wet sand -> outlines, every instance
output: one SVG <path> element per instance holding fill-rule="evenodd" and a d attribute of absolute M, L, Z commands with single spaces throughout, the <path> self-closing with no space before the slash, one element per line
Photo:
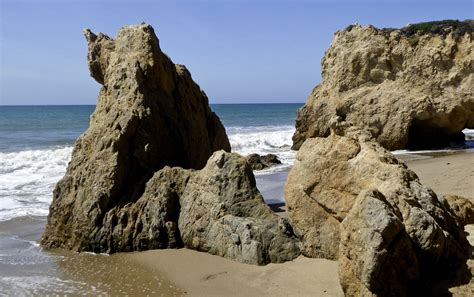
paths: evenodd
<path fill-rule="evenodd" d="M 129 254 L 130 258 L 145 266 L 157 269 L 164 277 L 177 285 L 185 291 L 187 296 L 344 296 L 339 284 L 337 272 L 338 262 L 321 259 L 311 259 L 301 256 L 293 261 L 281 264 L 271 264 L 262 267 L 243 264 L 215 256 L 185 249 L 179 250 L 156 250 Z M 455 194 L 467 197 L 474 202 L 474 153 L 457 153 L 443 156 L 406 156 L 412 161 L 407 161 L 407 165 L 417 173 L 423 183 L 432 188 L 439 194 Z M 280 192 L 283 187 L 281 182 L 286 180 L 286 173 L 280 173 L 274 176 L 275 185 L 262 188 L 262 193 L 268 201 L 274 196 L 278 201 L 282 197 Z M 474 291 L 474 282 L 470 283 L 458 288 L 451 289 L 455 296 L 471 296 Z M 473 244 L 474 226 L 470 225 L 465 229 L 470 232 L 471 245 Z M 257 177 L 257 183 L 261 182 L 263 178 L 267 184 L 273 177 L 269 175 L 264 177 Z M 473 261 L 469 259 L 469 266 L 474 269 Z"/>
<path fill-rule="evenodd" d="M 0 296 L 61 296 L 68 295 L 77 296 L 81 295 L 120 296 L 180 296 L 184 293 L 173 283 L 164 279 L 158 270 L 140 264 L 125 253 L 121 254 L 105 255 L 89 253 L 77 253 L 64 250 L 46 251 L 39 247 L 37 243 L 43 231 L 46 221 L 46 217 L 22 217 L 0 223 Z"/>

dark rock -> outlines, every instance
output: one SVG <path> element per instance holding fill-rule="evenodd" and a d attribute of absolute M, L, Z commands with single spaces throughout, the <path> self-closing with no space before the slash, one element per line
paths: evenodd
<path fill-rule="evenodd" d="M 258 154 L 254 153 L 254 154 L 249 155 L 246 157 L 249 164 L 253 170 L 260 170 L 276 165 L 281 164 L 281 162 L 276 155 L 272 154 L 269 154 L 261 156 Z"/>

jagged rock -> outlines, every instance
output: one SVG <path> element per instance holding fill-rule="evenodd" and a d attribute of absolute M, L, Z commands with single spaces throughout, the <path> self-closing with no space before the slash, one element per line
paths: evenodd
<path fill-rule="evenodd" d="M 389 29 L 378 29 L 371 26 L 354 25 L 336 33 L 333 40 L 322 61 L 322 83 L 316 86 L 303 107 L 299 110 L 296 122 L 296 131 L 293 137 L 293 148 L 298 149 L 308 137 L 327 137 L 330 133 L 329 120 L 336 116 L 354 125 L 368 129 L 381 145 L 390 150 L 408 148 L 412 149 L 445 147 L 464 144 L 464 136 L 461 131 L 465 128 L 474 128 L 474 68 L 472 63 L 473 49 L 474 23 L 470 21 L 455 23 L 450 22 L 413 25 L 401 30 Z"/>
<path fill-rule="evenodd" d="M 177 167 L 165 167 L 157 172 L 147 183 L 143 195 L 135 202 L 130 202 L 124 205 L 118 205 L 109 210 L 104 216 L 101 223 L 95 226 L 90 236 L 90 245 L 93 251 L 110 253 L 165 248 L 178 248 L 183 246 L 178 226 L 178 221 L 180 213 L 180 206 L 179 199 L 183 192 L 189 179 L 193 174 L 192 170 L 187 170 Z"/>
<path fill-rule="evenodd" d="M 179 227 L 184 245 L 189 248 L 207 252 L 251 264 L 265 264 L 271 262 L 282 262 L 294 259 L 299 255 L 299 242 L 293 234 L 291 226 L 282 218 L 278 218 L 264 202 L 263 198 L 256 187 L 255 179 L 251 169 L 244 158 L 236 154 L 229 154 L 221 151 L 214 154 L 209 160 L 205 168 L 196 173 L 189 181 L 180 200 L 181 206 L 181 214 L 179 218 Z"/>
<path fill-rule="evenodd" d="M 466 198 L 460 196 L 454 195 L 444 195 L 441 200 L 446 208 L 452 211 L 460 225 L 463 226 L 470 224 L 474 224 L 474 204 Z"/>
<path fill-rule="evenodd" d="M 341 236 L 339 266 L 339 276 L 341 285 L 346 296 L 406 296 L 408 290 L 419 277 L 418 261 L 402 222 L 397 215 L 397 211 L 388 203 L 383 195 L 376 190 L 363 190 L 359 195 L 353 207 L 341 224 Z"/>
<path fill-rule="evenodd" d="M 108 222 L 118 218 L 122 220 L 139 213 L 147 213 L 159 205 L 150 206 L 146 203 L 134 210 L 121 210 L 122 206 L 137 202 L 147 190 L 147 183 L 155 172 L 166 166 L 201 169 L 213 152 L 222 149 L 230 151 L 230 146 L 225 130 L 217 116 L 210 110 L 207 97 L 194 81 L 184 66 L 174 64 L 160 49 L 158 40 L 151 26 L 142 24 L 122 28 L 114 40 L 102 34 L 96 35 L 89 30 L 84 32 L 89 45 L 88 62 L 92 77 L 102 84 L 96 108 L 87 130 L 76 142 L 71 161 L 63 178 L 56 186 L 47 225 L 40 244 L 46 247 L 63 247 L 78 251 L 118 251 L 138 248 L 142 245 L 157 246 L 155 239 L 152 235 L 144 242 L 130 243 L 136 239 L 117 239 L 117 234 L 133 234 L 128 230 L 112 230 L 105 232 Z M 167 222 L 165 218 L 148 223 L 159 229 Z M 167 204 L 168 194 L 164 194 L 162 203 Z M 175 227 L 169 226 L 169 233 Z"/>
<path fill-rule="evenodd" d="M 263 155 L 261 156 L 255 153 L 250 155 L 246 156 L 247 161 L 253 170 L 260 170 L 276 165 L 281 164 L 281 162 L 276 155 L 272 154 Z"/>
<path fill-rule="evenodd" d="M 446 276 L 446 271 L 450 271 L 465 262 L 469 253 L 469 245 L 461 226 L 457 224 L 450 210 L 446 209 L 432 190 L 422 185 L 416 175 L 388 151 L 384 149 L 371 137 L 370 132 L 362 131 L 357 127 L 348 127 L 344 129 L 333 129 L 333 133 L 326 138 L 308 138 L 298 152 L 295 163 L 289 174 L 285 190 L 285 195 L 289 217 L 296 235 L 302 240 L 302 253 L 308 256 L 335 259 L 342 253 L 351 263 L 343 263 L 342 270 L 350 266 L 353 271 L 341 276 L 341 280 L 361 279 L 362 284 L 342 284 L 351 291 L 359 292 L 357 288 L 368 288 L 373 293 L 390 290 L 391 282 L 379 283 L 374 287 L 370 284 L 378 282 L 379 272 L 383 270 L 399 273 L 381 253 L 392 244 L 404 246 L 397 255 L 391 255 L 399 259 L 411 259 L 414 252 L 417 261 L 408 261 L 409 271 L 418 271 L 419 277 L 413 279 L 419 287 L 428 288 L 423 285 Z M 350 249 L 359 250 L 364 245 L 378 247 L 367 250 L 357 258 L 347 256 Z M 371 204 L 376 204 L 373 209 L 379 209 L 381 223 L 377 225 L 369 217 L 377 212 L 371 210 Z M 398 276 L 392 281 L 405 283 L 413 278 L 409 276 Z M 359 195 L 367 200 L 353 210 Z M 405 234 L 409 237 L 410 247 L 404 247 L 406 241 L 399 237 Z M 380 192 L 380 194 L 360 194 L 369 190 Z M 391 238 L 392 233 L 400 234 L 394 242 Z M 349 239 L 346 235 L 356 230 L 356 234 Z M 362 259 L 370 259 L 374 261 L 365 263 Z M 360 208 L 368 207 L 362 214 Z M 373 234 L 382 234 L 382 243 L 379 236 Z M 364 226 L 370 229 L 357 229 Z M 391 236 L 384 236 L 385 232 Z M 379 202 L 373 200 L 374 196 Z"/>

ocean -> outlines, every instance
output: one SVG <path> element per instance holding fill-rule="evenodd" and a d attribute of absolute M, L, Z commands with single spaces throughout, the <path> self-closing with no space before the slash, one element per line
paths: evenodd
<path fill-rule="evenodd" d="M 120 255 L 107 256 L 99 255 L 79 255 L 62 251 L 58 252 L 43 251 L 37 243 L 44 227 L 55 184 L 64 174 L 71 155 L 75 139 L 88 128 L 90 116 L 96 106 L 0 106 L 0 295 L 6 295 L 51 294 L 87 294 L 91 292 L 99 294 L 122 294 L 128 292 L 142 293 L 165 292 L 169 295 L 176 293 L 165 280 L 147 279 L 148 283 L 137 282 L 136 287 L 123 287 L 123 283 L 113 283 L 112 278 L 105 280 L 98 277 L 90 278 L 90 268 L 107 270 L 113 266 L 117 274 L 130 276 L 131 272 L 121 267 Z M 231 143 L 232 151 L 245 155 L 252 153 L 266 154 L 271 153 L 275 154 L 283 161 L 281 165 L 256 173 L 257 184 L 268 203 L 283 202 L 283 184 L 288 169 L 292 164 L 296 154 L 290 148 L 292 143 L 291 138 L 295 130 L 294 125 L 297 109 L 303 105 L 299 104 L 239 104 L 211 105 L 212 110 L 217 113 L 225 127 Z M 135 271 L 134 274 L 148 274 L 144 271 Z"/>

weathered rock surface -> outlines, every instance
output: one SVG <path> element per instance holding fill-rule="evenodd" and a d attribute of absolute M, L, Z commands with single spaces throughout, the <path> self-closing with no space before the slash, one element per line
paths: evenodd
<path fill-rule="evenodd" d="M 229 154 L 221 151 L 214 154 L 209 160 L 205 168 L 197 172 L 189 181 L 183 194 L 180 199 L 181 209 L 179 220 L 179 227 L 184 245 L 189 248 L 207 252 L 251 264 L 263 264 L 271 262 L 282 262 L 294 259 L 300 254 L 299 242 L 293 234 L 292 228 L 284 218 L 278 218 L 264 202 L 263 198 L 256 187 L 255 179 L 251 169 L 244 158 L 236 154 Z"/>
<path fill-rule="evenodd" d="M 406 296 L 409 287 L 413 286 L 419 275 L 418 261 L 408 235 L 401 220 L 397 215 L 397 210 L 392 207 L 381 193 L 376 190 L 364 190 L 359 195 L 353 207 L 341 225 L 341 242 L 340 246 L 341 252 L 339 262 L 339 276 L 343 290 L 347 296 Z"/>
<path fill-rule="evenodd" d="M 102 34 L 96 35 L 89 30 L 84 32 L 89 45 L 88 62 L 92 77 L 102 84 L 96 108 L 87 130 L 76 142 L 71 161 L 63 178 L 56 186 L 46 228 L 41 241 L 44 247 L 62 247 L 80 251 L 118 251 L 143 245 L 156 246 L 156 240 L 152 235 L 145 244 L 137 239 L 116 239 L 121 230 L 104 231 L 108 221 L 121 220 L 133 220 L 135 215 L 154 212 L 146 207 L 161 209 L 161 205 L 150 206 L 145 202 L 135 210 L 121 210 L 127 203 L 135 203 L 145 196 L 152 184 L 147 184 L 155 173 L 165 166 L 177 166 L 198 169 L 203 167 L 213 152 L 222 149 L 230 151 L 230 145 L 224 129 L 218 117 L 210 110 L 207 97 L 194 81 L 184 66 L 174 64 L 160 49 L 158 40 L 151 26 L 142 24 L 122 28 L 114 40 Z M 156 223 L 147 222 L 160 230 L 169 218 L 156 219 Z M 162 193 L 163 197 L 158 199 L 166 207 L 170 193 Z M 171 237 L 172 226 L 168 226 Z"/>
<path fill-rule="evenodd" d="M 451 210 L 455 216 L 456 219 L 461 226 L 464 226 L 470 224 L 474 224 L 474 204 L 466 198 L 460 196 L 454 195 L 444 195 L 441 200 L 444 204 L 445 208 Z"/>
<path fill-rule="evenodd" d="M 333 40 L 322 61 L 322 82 L 314 88 L 305 105 L 299 110 L 296 122 L 296 131 L 293 137 L 293 148 L 298 149 L 308 137 L 327 137 L 330 133 L 329 120 L 337 115 L 349 123 L 369 130 L 374 138 L 384 147 L 390 150 L 409 148 L 437 148 L 460 144 L 464 142 L 463 128 L 474 128 L 474 90 L 473 37 L 474 21 L 411 25 L 400 30 L 392 29 L 378 29 L 371 26 L 354 25 L 336 33 Z"/>
<path fill-rule="evenodd" d="M 273 154 L 261 155 L 255 153 L 250 155 L 246 156 L 247 161 L 253 170 L 260 170 L 276 165 L 281 164 L 281 162 L 276 155 Z"/>
<path fill-rule="evenodd" d="M 135 202 L 130 202 L 124 205 L 120 204 L 107 211 L 100 223 L 95 226 L 89 238 L 89 245 L 92 251 L 109 253 L 166 248 L 175 248 L 184 247 L 178 226 L 178 221 L 180 213 L 180 208 L 179 198 L 183 193 L 189 179 L 193 174 L 192 170 L 187 170 L 177 167 L 165 167 L 154 174 L 152 178 L 147 182 L 143 195 Z"/>
<path fill-rule="evenodd" d="M 256 187 L 254 176 L 244 157 L 222 151 L 218 151 L 212 155 L 207 164 L 202 170 L 187 170 L 177 167 L 166 167 L 156 172 L 147 183 L 143 194 L 137 201 L 115 206 L 104 215 L 102 222 L 95 227 L 89 237 L 89 245 L 93 251 L 106 253 L 163 248 L 174 248 L 185 247 L 221 256 L 245 263 L 261 265 L 273 262 L 282 262 L 294 259 L 300 254 L 299 241 L 294 235 L 292 228 L 286 219 L 280 218 L 269 209 Z"/>
<path fill-rule="evenodd" d="M 395 294 L 405 295 L 411 292 L 411 283 L 415 282 L 417 288 L 429 288 L 426 284 L 446 276 L 446 272 L 465 263 L 469 253 L 469 246 L 462 228 L 456 221 L 454 216 L 438 199 L 435 193 L 421 184 L 415 174 L 383 148 L 365 131 L 360 131 L 358 127 L 340 127 L 334 125 L 333 133 L 327 138 L 308 138 L 300 149 L 285 186 L 285 195 L 290 219 L 296 235 L 302 239 L 302 253 L 308 256 L 341 259 L 340 277 L 342 286 L 349 295 L 367 295 L 366 292 L 382 296 L 393 289 Z"/>

